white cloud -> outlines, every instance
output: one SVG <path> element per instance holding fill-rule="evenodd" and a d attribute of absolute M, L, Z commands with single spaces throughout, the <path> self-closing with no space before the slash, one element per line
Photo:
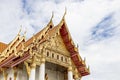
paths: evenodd
<path fill-rule="evenodd" d="M 80 45 L 79 49 L 80 51 L 80 55 L 82 55 L 82 57 L 86 57 L 87 61 L 87 62 L 90 66 L 91 71 L 91 75 L 84 77 L 83 80 L 120 80 L 119 76 L 120 72 L 119 70 L 120 64 L 119 65 L 120 59 L 120 44 L 120 37 L 120 19 L 120 4 L 119 6 L 120 2 L 119 0 L 77 0 L 69 0 L 63 1 L 65 0 L 60 1 L 56 0 L 49 0 L 51 1 L 45 0 L 10 0 L 12 1 L 6 0 L 1 0 L 0 3 L 0 41 L 9 43 L 15 36 L 17 33 L 22 24 L 23 28 L 24 31 L 26 27 L 27 29 L 27 38 L 28 38 L 40 30 L 47 25 L 52 14 L 52 11 L 54 11 L 54 15 L 53 22 L 56 24 L 54 25 L 58 24 L 62 17 L 64 13 L 65 7 L 67 7 L 67 11 L 66 20 L 68 27 L 75 43 Z M 100 36 L 101 39 L 97 41 L 93 38 L 91 40 L 92 34 L 91 36 L 92 29 L 98 25 L 103 19 L 111 13 L 114 13 L 114 16 L 112 18 L 112 22 L 111 26 L 115 27 L 114 35 L 109 37 L 110 38 L 101 38 Z M 103 28 L 102 31 L 100 29 L 99 33 L 100 33 L 104 32 L 105 28 Z M 99 37 L 99 36 L 100 35 L 96 36 Z"/>

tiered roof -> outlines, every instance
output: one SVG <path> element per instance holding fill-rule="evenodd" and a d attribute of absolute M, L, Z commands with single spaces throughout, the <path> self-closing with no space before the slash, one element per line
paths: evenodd
<path fill-rule="evenodd" d="M 14 40 L 8 45 L 0 42 L 0 68 L 7 67 L 13 67 L 23 62 L 31 57 L 29 52 L 30 48 L 29 50 L 28 46 L 35 43 L 35 41 L 40 44 L 44 42 L 49 40 L 49 36 L 50 37 L 54 35 L 58 32 L 59 32 L 62 38 L 67 50 L 69 51 L 70 55 L 71 58 L 78 71 L 81 75 L 82 76 L 88 75 L 89 73 L 89 68 L 87 68 L 84 59 L 83 61 L 78 51 L 77 47 L 75 47 L 74 43 L 67 27 L 65 20 L 65 16 L 64 15 L 61 21 L 58 25 L 54 27 L 53 23 L 52 22 L 52 17 L 51 19 L 47 26 L 42 30 L 26 41 L 25 40 L 25 36 L 21 36 L 18 34 Z M 35 49 L 34 45 L 32 49 Z"/>

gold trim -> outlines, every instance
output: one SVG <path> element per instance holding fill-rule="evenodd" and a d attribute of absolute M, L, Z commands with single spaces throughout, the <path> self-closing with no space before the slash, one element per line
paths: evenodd
<path fill-rule="evenodd" d="M 26 62 L 24 62 L 24 65 L 26 66 L 26 70 L 29 77 L 30 75 L 31 69 L 28 63 Z"/>
<path fill-rule="evenodd" d="M 14 80 L 18 79 L 17 78 L 17 67 L 15 67 L 13 68 L 14 76 Z"/>
<path fill-rule="evenodd" d="M 45 63 L 45 58 L 41 58 L 41 63 Z"/>

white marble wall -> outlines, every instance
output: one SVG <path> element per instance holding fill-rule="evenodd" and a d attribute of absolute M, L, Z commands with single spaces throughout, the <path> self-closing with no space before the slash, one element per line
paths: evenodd
<path fill-rule="evenodd" d="M 24 68 L 20 68 L 18 71 L 17 78 L 17 80 L 28 80 L 28 77 L 27 72 L 25 66 L 22 67 Z"/>
<path fill-rule="evenodd" d="M 14 78 L 13 74 L 12 73 L 12 69 L 9 69 L 5 72 L 8 73 L 7 80 L 11 79 L 10 78 Z M 4 77 L 2 71 L 0 74 L 0 80 L 4 80 Z M 12 80 L 13 80 L 14 79 L 12 79 Z"/>
<path fill-rule="evenodd" d="M 27 72 L 26 71 L 25 67 L 18 69 L 17 79 L 15 80 L 28 80 Z M 14 80 L 14 76 L 13 71 L 11 68 L 9 70 L 8 68 L 6 72 L 8 73 L 7 80 L 10 80 L 10 78 L 13 80 Z M 4 77 L 1 71 L 0 76 L 0 80 L 4 80 Z"/>
<path fill-rule="evenodd" d="M 4 80 L 4 78 L 2 72 L 0 72 L 0 80 Z"/>
<path fill-rule="evenodd" d="M 45 69 L 45 74 L 46 72 L 48 76 L 48 80 L 64 80 L 64 73 L 58 70 L 56 70 L 56 67 L 52 65 L 45 65 L 49 67 L 50 66 L 54 69 L 48 68 Z M 19 67 L 17 74 L 17 80 L 29 80 L 25 66 L 24 66 L 20 68 Z M 8 69 L 7 71 L 8 75 L 7 80 L 11 80 L 10 79 L 11 76 L 12 80 L 14 80 L 13 70 L 12 69 Z M 34 80 L 39 80 L 39 66 L 37 66 L 36 69 L 36 76 L 35 74 L 36 79 Z M 0 74 L 0 80 L 4 80 L 4 78 L 2 72 Z"/>

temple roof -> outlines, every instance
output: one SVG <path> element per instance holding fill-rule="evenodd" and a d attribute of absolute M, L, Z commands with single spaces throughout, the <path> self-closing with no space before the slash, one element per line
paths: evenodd
<path fill-rule="evenodd" d="M 31 38 L 26 41 L 25 42 L 24 36 L 22 37 L 19 36 L 21 35 L 17 35 L 17 37 L 8 45 L 0 42 L 0 51 L 2 55 L 0 55 L 1 59 L 3 57 L 4 53 L 2 53 L 4 50 L 8 48 L 9 49 L 4 52 L 9 53 L 9 55 L 1 60 L 0 65 L 0 67 L 7 66 L 13 67 L 30 58 L 30 55 L 28 51 L 24 52 L 23 57 L 19 57 L 13 54 L 17 54 L 19 52 L 21 52 L 23 47 L 25 48 L 29 46 L 30 44 L 34 43 L 34 40 L 38 40 L 39 43 L 41 43 L 45 41 L 49 40 L 49 38 L 56 35 L 56 34 L 60 34 L 62 38 L 66 48 L 69 51 L 70 55 L 70 56 L 74 64 L 77 68 L 78 71 L 81 75 L 82 76 L 88 75 L 89 73 L 89 68 L 87 68 L 87 67 L 84 60 L 83 61 L 78 51 L 78 48 L 75 46 L 69 31 L 67 27 L 67 25 L 65 21 L 65 17 L 64 15 L 60 23 L 54 27 L 53 23 L 52 22 L 52 18 L 50 21 L 47 26 L 36 34 L 31 37 Z M 14 49 L 13 46 L 16 46 Z M 8 50 L 11 49 L 12 49 L 12 51 Z M 17 53 L 15 53 L 16 50 Z"/>

